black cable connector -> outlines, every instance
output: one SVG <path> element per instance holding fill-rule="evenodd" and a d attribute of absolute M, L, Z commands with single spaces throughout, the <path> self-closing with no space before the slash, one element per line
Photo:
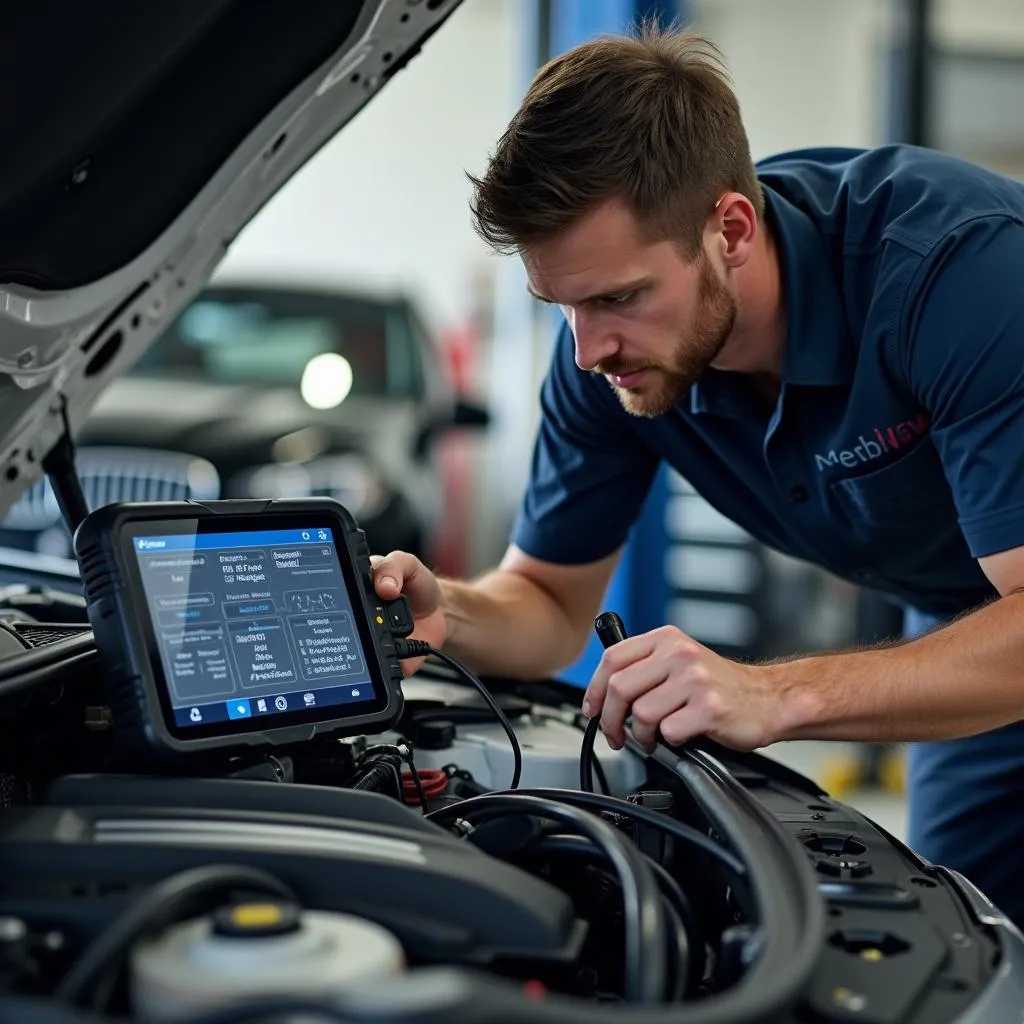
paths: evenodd
<path fill-rule="evenodd" d="M 616 612 L 603 612 L 594 619 L 594 627 L 602 646 L 606 649 L 626 639 L 628 635 L 621 617 Z"/>
<path fill-rule="evenodd" d="M 597 759 L 594 749 L 596 738 L 601 719 L 596 715 L 587 724 L 581 745 L 580 764 L 580 787 L 585 792 L 594 792 L 594 769 L 597 764 Z M 595 631 L 605 650 L 628 637 L 621 617 L 616 612 L 603 612 L 594 619 Z M 604 787 L 610 794 L 610 789 L 605 781 Z"/>
<path fill-rule="evenodd" d="M 513 774 L 510 789 L 515 790 L 519 786 L 522 769 L 522 754 L 518 739 L 506 716 L 489 691 L 474 673 L 455 658 L 423 641 L 408 639 L 395 639 L 396 656 L 402 660 L 413 658 L 433 656 L 445 663 L 477 689 L 508 737 L 513 752 Z"/>
<path fill-rule="evenodd" d="M 411 639 L 400 639 L 395 640 L 396 653 L 398 658 L 403 660 L 420 657 L 427 657 L 435 654 L 435 650 L 430 644 L 423 641 Z"/>
<path fill-rule="evenodd" d="M 364 752 L 364 757 L 375 756 L 379 754 L 393 755 L 408 765 L 421 807 L 424 814 L 429 812 L 428 800 L 414 760 L 414 753 L 412 743 L 406 737 L 398 744 L 377 744 L 369 746 Z M 404 787 L 400 786 L 400 799 L 404 800 Z"/>
<path fill-rule="evenodd" d="M 413 750 L 411 742 L 406 740 L 404 744 L 407 752 L 405 759 L 409 767 L 413 782 L 422 811 L 424 815 L 429 813 L 429 804 L 422 781 L 415 763 Z"/>

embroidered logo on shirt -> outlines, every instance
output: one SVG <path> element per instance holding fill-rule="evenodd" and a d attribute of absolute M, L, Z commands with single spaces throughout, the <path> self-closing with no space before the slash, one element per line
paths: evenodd
<path fill-rule="evenodd" d="M 814 457 L 816 466 L 820 473 L 829 466 L 840 465 L 851 467 L 877 459 L 890 452 L 898 451 L 927 433 L 931 424 L 930 417 L 925 413 L 921 413 L 915 417 L 887 427 L 873 428 L 869 437 L 865 437 L 862 433 L 857 439 L 859 443 L 852 447 L 844 449 L 832 449 L 825 455 L 816 453 Z"/>

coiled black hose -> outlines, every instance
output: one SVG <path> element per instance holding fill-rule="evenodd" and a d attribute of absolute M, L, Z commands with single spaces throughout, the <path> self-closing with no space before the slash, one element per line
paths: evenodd
<path fill-rule="evenodd" d="M 532 795 L 520 793 L 490 794 L 471 798 L 431 812 L 427 817 L 440 824 L 462 818 L 472 821 L 483 821 L 507 815 L 528 815 L 561 823 L 582 835 L 602 851 L 619 878 L 623 896 L 625 941 L 625 997 L 630 1002 L 653 1004 L 664 1000 L 667 989 L 668 926 L 664 904 L 658 884 L 646 858 L 618 832 L 599 818 L 566 804 Z"/>
<path fill-rule="evenodd" d="M 705 955 L 703 941 L 696 926 L 694 913 L 684 892 L 676 881 L 663 866 L 647 857 L 649 867 L 654 873 L 666 905 L 669 921 L 669 948 L 671 956 L 671 968 L 674 984 L 670 997 L 670 1001 L 678 1001 L 684 998 L 692 985 L 702 977 Z M 573 835 L 551 834 L 539 838 L 531 844 L 527 852 L 545 857 L 553 855 L 575 857 L 603 864 L 607 863 L 602 851 L 580 836 Z"/>
<path fill-rule="evenodd" d="M 554 801 L 597 812 L 606 811 L 655 827 L 684 842 L 701 850 L 715 859 L 736 876 L 742 878 L 747 875 L 747 869 L 738 857 L 709 836 L 688 825 L 668 816 L 616 797 L 566 790 L 540 788 L 519 789 L 516 793 Z"/>

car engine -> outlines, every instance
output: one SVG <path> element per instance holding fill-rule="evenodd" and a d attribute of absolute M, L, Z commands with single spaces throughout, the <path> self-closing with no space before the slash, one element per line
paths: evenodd
<path fill-rule="evenodd" d="M 521 785 L 510 791 L 508 740 L 486 703 L 447 668 L 431 663 L 406 683 L 403 716 L 387 733 L 328 739 L 272 755 L 233 758 L 179 775 L 110 770 L 97 717 L 104 673 L 75 599 L 10 594 L 2 628 L 8 656 L 0 661 L 3 728 L 0 827 L 0 1018 L 6 1022 L 327 1020 L 336 1021 L 595 1021 L 610 1013 L 636 1021 L 1008 1021 L 1020 1013 L 1024 943 L 993 906 L 956 874 L 925 863 L 852 809 L 830 799 L 809 781 L 768 759 L 704 745 L 681 750 L 598 749 L 595 793 L 581 788 L 579 692 L 556 682 L 487 681 L 521 745 Z"/>

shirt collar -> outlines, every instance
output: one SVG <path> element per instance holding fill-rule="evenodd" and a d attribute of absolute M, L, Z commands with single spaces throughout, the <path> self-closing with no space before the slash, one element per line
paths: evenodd
<path fill-rule="evenodd" d="M 765 200 L 765 215 L 780 259 L 786 307 L 787 326 L 782 375 L 783 384 L 818 386 L 838 386 L 851 382 L 854 368 L 854 356 L 846 324 L 845 314 L 829 253 L 811 218 L 781 195 L 762 183 Z M 691 408 L 693 412 L 713 412 L 729 415 L 742 414 L 746 403 L 733 386 L 736 375 L 710 370 L 691 389 Z"/>

